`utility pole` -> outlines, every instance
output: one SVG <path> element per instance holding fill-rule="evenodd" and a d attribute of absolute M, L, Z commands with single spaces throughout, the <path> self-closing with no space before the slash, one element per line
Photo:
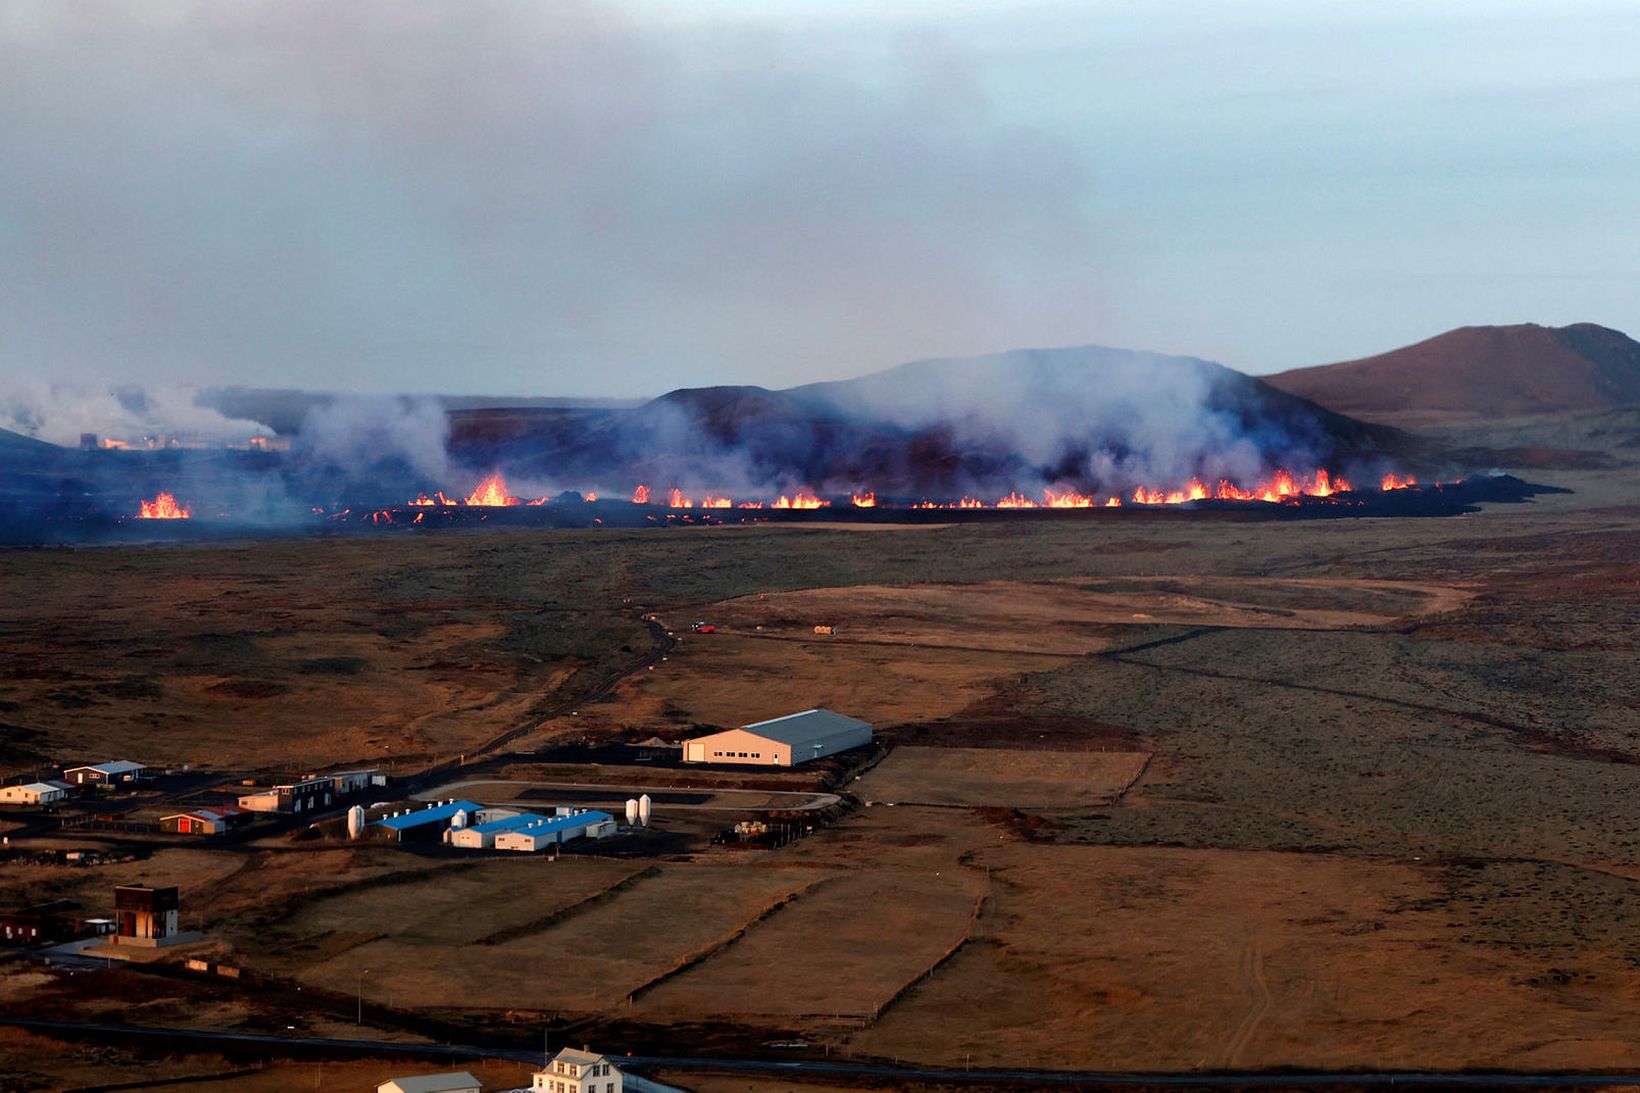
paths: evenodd
<path fill-rule="evenodd" d="M 370 969 L 366 968 L 361 971 L 358 976 L 357 991 L 357 1006 L 356 1025 L 362 1025 L 362 984 L 364 976 L 370 973 Z"/>

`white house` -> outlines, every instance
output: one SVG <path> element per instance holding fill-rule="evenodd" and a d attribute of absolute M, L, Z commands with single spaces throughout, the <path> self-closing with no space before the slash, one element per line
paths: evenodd
<path fill-rule="evenodd" d="M 535 1073 L 532 1086 L 533 1093 L 623 1093 L 623 1075 L 604 1055 L 567 1048 L 558 1052 L 544 1069 Z"/>
<path fill-rule="evenodd" d="M 377 1093 L 482 1093 L 482 1087 L 479 1080 L 468 1072 L 447 1072 L 438 1074 L 422 1075 L 396 1078 L 377 1085 Z"/>
<path fill-rule="evenodd" d="M 37 782 L 28 784 L 0 787 L 0 803 L 34 805 L 54 803 L 66 799 L 70 787 L 50 782 Z"/>

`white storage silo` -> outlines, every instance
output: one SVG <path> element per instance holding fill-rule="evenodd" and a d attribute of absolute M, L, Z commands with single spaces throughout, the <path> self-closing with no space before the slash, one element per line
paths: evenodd
<path fill-rule="evenodd" d="M 638 805 L 638 810 L 639 820 L 642 825 L 648 827 L 652 808 L 652 802 L 649 794 L 644 794 L 639 798 Z"/>

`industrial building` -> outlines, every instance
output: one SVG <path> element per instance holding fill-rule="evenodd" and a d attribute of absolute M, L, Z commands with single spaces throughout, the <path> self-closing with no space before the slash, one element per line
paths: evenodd
<path fill-rule="evenodd" d="M 817 708 L 686 741 L 682 757 L 685 762 L 775 766 L 792 766 L 868 744 L 872 741 L 873 730 L 870 724 L 821 708 Z"/>
<path fill-rule="evenodd" d="M 131 761 L 121 760 L 97 764 L 64 769 L 64 781 L 75 786 L 99 785 L 104 786 L 122 785 L 146 779 L 150 775 L 146 765 Z"/>
<path fill-rule="evenodd" d="M 162 817 L 160 823 L 163 830 L 183 834 L 208 835 L 222 834 L 252 820 L 253 813 L 235 806 L 219 805 Z"/>
<path fill-rule="evenodd" d="M 0 803 L 11 804 L 36 805 L 56 803 L 67 798 L 73 787 L 65 783 L 55 782 L 37 782 L 25 784 L 0 787 Z"/>
<path fill-rule="evenodd" d="M 530 823 L 512 827 L 495 835 L 493 841 L 496 850 L 531 853 L 581 837 L 600 838 L 615 834 L 618 829 L 613 817 L 598 810 L 568 811 L 563 814 L 552 817 L 533 816 Z"/>
<path fill-rule="evenodd" d="M 465 818 L 478 814 L 483 806 L 467 800 L 453 800 L 447 802 L 431 804 L 419 809 L 407 809 L 380 819 L 369 825 L 374 833 L 398 841 L 440 841 L 460 813 L 464 819 L 458 826 L 465 826 Z"/>

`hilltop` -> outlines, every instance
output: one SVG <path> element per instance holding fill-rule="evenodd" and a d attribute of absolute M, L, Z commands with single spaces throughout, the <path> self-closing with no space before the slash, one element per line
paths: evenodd
<path fill-rule="evenodd" d="M 1640 344 L 1621 332 L 1587 322 L 1558 328 L 1529 324 L 1463 327 L 1393 351 L 1353 361 L 1296 369 L 1265 378 L 1270 385 L 1358 419 L 1402 425 L 1445 423 L 1572 411 L 1600 410 L 1640 402 Z"/>

